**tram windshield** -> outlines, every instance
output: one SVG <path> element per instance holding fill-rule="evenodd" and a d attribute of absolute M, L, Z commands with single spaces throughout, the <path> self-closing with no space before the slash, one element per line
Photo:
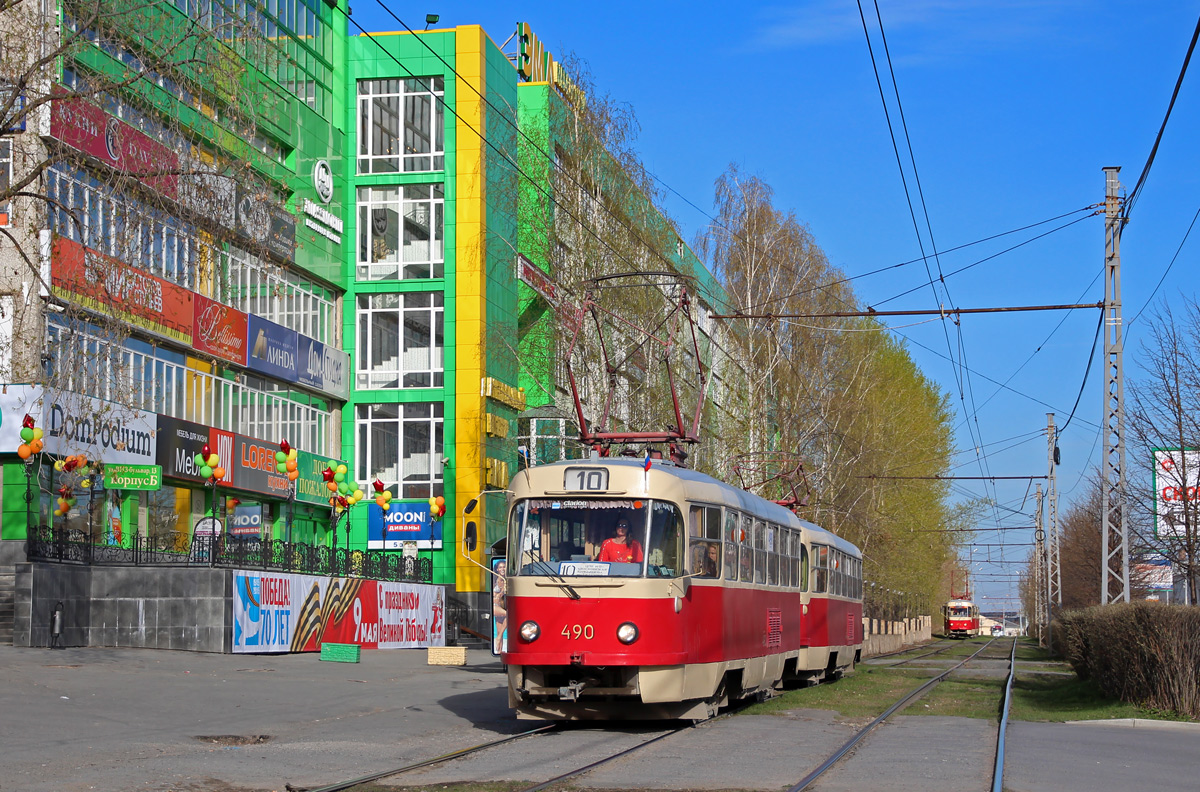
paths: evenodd
<path fill-rule="evenodd" d="M 951 617 L 964 618 L 971 616 L 971 610 L 969 606 L 950 606 L 949 610 L 949 614 Z"/>
<path fill-rule="evenodd" d="M 673 503 L 653 500 L 533 498 L 516 502 L 510 514 L 509 537 L 509 574 L 515 576 L 581 577 L 676 577 L 685 574 L 683 545 L 686 534 L 682 513 Z"/>

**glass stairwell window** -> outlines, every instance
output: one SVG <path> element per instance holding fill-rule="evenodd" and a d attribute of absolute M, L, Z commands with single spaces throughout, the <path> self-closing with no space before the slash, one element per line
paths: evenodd
<path fill-rule="evenodd" d="M 358 85 L 359 118 L 358 129 L 358 170 L 359 174 L 439 171 L 444 169 L 444 78 L 439 76 L 401 79 L 359 80 Z"/>
<path fill-rule="evenodd" d="M 357 280 L 393 280 L 441 278 L 444 274 L 444 192 L 441 184 L 414 185 L 362 188 L 358 190 L 358 261 L 356 271 Z"/>

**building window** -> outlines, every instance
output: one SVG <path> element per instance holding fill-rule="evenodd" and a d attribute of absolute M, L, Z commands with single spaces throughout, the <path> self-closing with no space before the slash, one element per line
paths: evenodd
<path fill-rule="evenodd" d="M 440 291 L 415 293 L 366 295 L 358 297 L 357 388 L 443 387 L 444 369 L 443 295 Z"/>
<path fill-rule="evenodd" d="M 440 278 L 444 275 L 444 195 L 442 184 L 363 188 L 358 190 L 358 234 L 359 238 L 357 280 Z"/>
<path fill-rule="evenodd" d="M 10 140 L 0 139 L 0 194 L 10 188 L 12 177 L 12 144 Z M 0 227 L 6 227 L 11 225 L 11 201 L 0 202 Z"/>
<path fill-rule="evenodd" d="M 362 174 L 435 171 L 444 169 L 444 77 L 406 79 L 364 80 L 358 81 L 359 113 L 359 149 L 358 172 Z"/>
<path fill-rule="evenodd" d="M 391 404 L 358 405 L 357 410 L 358 444 L 356 480 L 368 481 L 378 477 L 389 490 L 397 493 L 400 498 L 427 498 L 443 494 L 443 405 L 439 403 Z"/>

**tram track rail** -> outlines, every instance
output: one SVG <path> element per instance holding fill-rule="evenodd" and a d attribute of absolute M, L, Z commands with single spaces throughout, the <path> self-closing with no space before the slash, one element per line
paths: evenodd
<path fill-rule="evenodd" d="M 341 792 L 363 784 L 445 763 L 528 737 L 551 734 L 569 727 L 571 722 L 557 722 L 420 761 L 319 787 L 303 788 L 302 792 Z M 740 702 L 721 713 L 710 718 L 667 729 L 634 745 L 624 748 L 584 765 L 528 787 L 522 788 L 517 792 L 538 792 L 616 761 L 668 738 L 690 730 L 702 725 L 707 725 L 735 715 L 752 702 Z M 299 792 L 301 788 L 292 788 Z"/>
<path fill-rule="evenodd" d="M 304 788 L 304 792 L 340 792 L 362 784 L 447 762 L 531 736 L 546 733 L 560 729 L 562 724 L 553 723 L 490 741 L 398 767 L 389 769 L 315 788 Z"/>
<path fill-rule="evenodd" d="M 997 640 L 993 638 L 968 657 L 930 679 L 906 694 L 834 751 L 813 770 L 796 784 L 788 788 L 787 792 L 802 792 L 808 789 L 837 765 L 842 759 L 862 742 L 874 729 L 896 713 L 948 678 L 951 674 L 982 655 Z M 997 729 L 997 746 L 993 772 L 992 792 L 1001 792 L 1003 779 L 1004 749 L 1004 737 L 1006 729 L 1013 681 L 1015 674 L 1015 657 L 1017 641 L 1013 639 L 1009 659 L 1010 665 L 1001 708 L 1002 716 Z"/>
<path fill-rule="evenodd" d="M 945 641 L 943 645 L 938 645 L 931 651 L 925 652 L 921 654 L 903 658 L 895 662 L 879 666 L 883 668 L 896 668 L 913 661 L 918 660 L 942 653 L 962 644 L 961 642 L 949 641 Z M 870 659 L 877 659 L 883 657 L 888 657 L 929 647 L 917 647 L 886 655 L 881 655 Z"/>

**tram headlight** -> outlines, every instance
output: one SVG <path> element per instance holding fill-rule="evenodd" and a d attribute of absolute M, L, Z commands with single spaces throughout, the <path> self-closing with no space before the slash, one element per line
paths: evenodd
<path fill-rule="evenodd" d="M 540 634 L 540 628 L 536 622 L 532 621 L 526 621 L 520 625 L 519 632 L 522 639 L 526 642 L 530 643 L 536 640 Z"/>
<path fill-rule="evenodd" d="M 631 622 L 625 622 L 620 625 L 617 630 L 617 637 L 620 642 L 627 645 L 634 643 L 639 638 L 639 631 L 636 625 Z"/>

